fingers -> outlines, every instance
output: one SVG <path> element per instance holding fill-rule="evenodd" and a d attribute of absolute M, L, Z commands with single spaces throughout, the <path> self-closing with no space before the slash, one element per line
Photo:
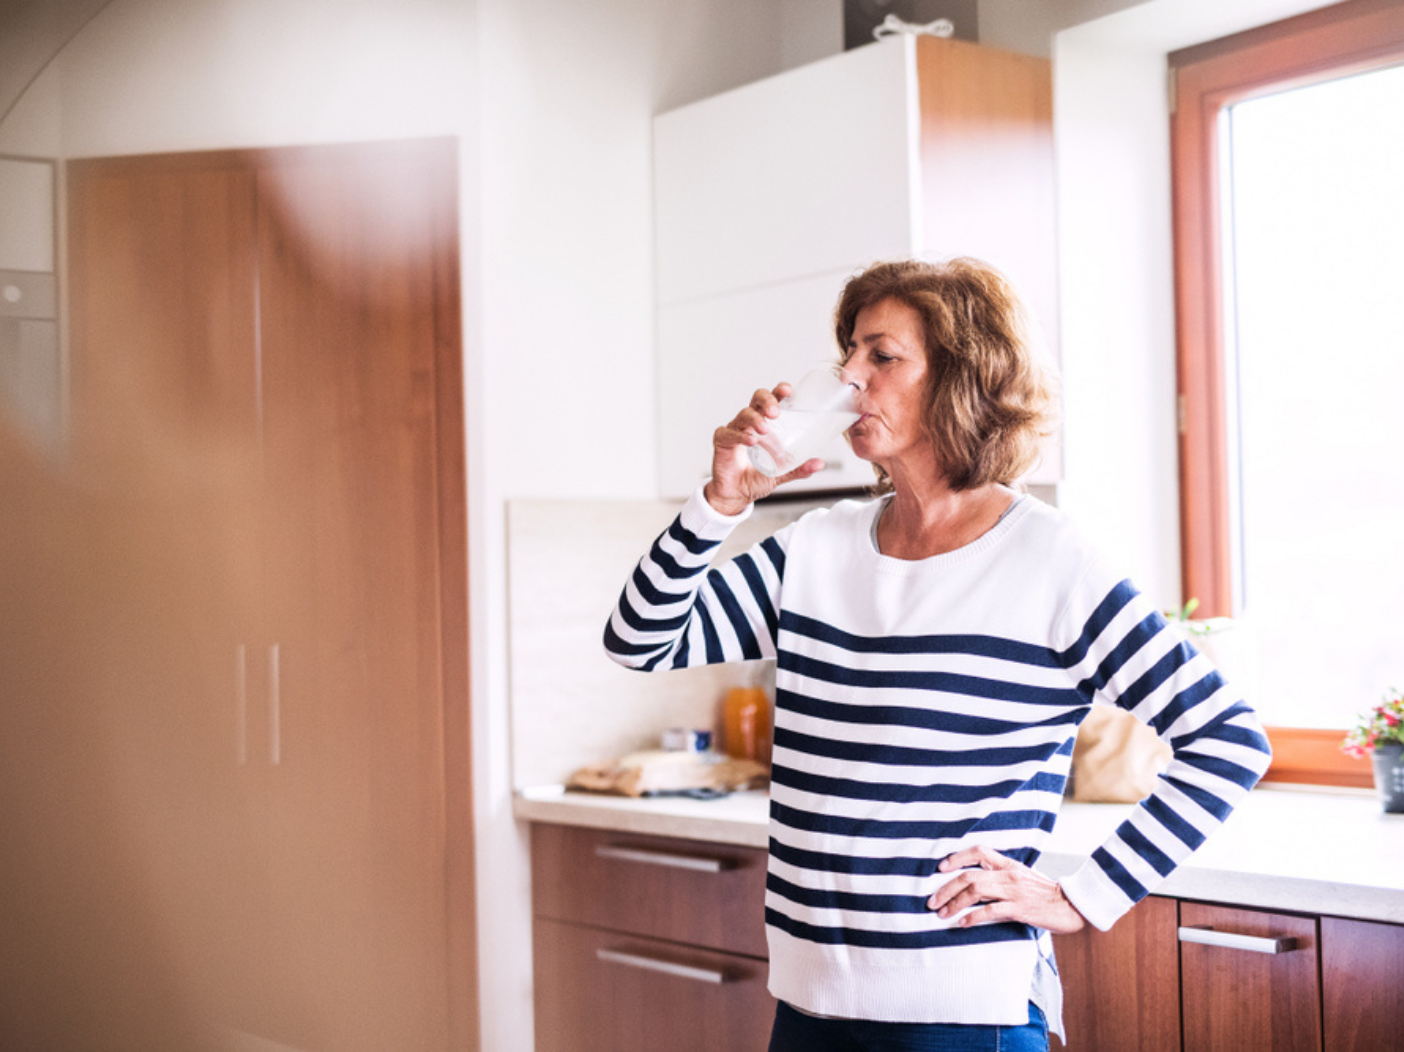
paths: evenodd
<path fill-rule="evenodd" d="M 970 848 L 954 854 L 946 861 L 968 857 L 972 868 L 961 869 L 927 899 L 927 906 L 944 919 L 955 918 L 955 923 L 962 927 L 1007 920 L 1018 921 L 1060 933 L 1079 930 L 1086 922 L 1063 894 L 1061 886 L 1050 878 L 999 853 L 982 848 Z"/>
<path fill-rule="evenodd" d="M 976 884 L 975 874 L 995 873 L 1019 866 L 1017 862 L 983 845 L 975 845 L 954 852 L 939 863 L 938 871 L 942 873 L 956 873 L 955 877 L 944 883 L 928 900 L 928 906 L 943 917 L 950 917 L 961 910 L 982 901 L 981 896 L 987 889 L 992 891 L 995 885 L 987 880 Z"/>
<path fill-rule="evenodd" d="M 1021 865 L 1016 861 L 983 845 L 975 845 L 957 851 L 946 857 L 938 867 L 941 872 L 949 872 L 974 866 L 989 870 L 1013 868 Z"/>
<path fill-rule="evenodd" d="M 791 394 L 793 389 L 791 384 L 782 381 L 772 390 L 758 389 L 753 396 L 752 407 L 766 411 L 770 405 L 778 406 L 778 403 Z"/>
<path fill-rule="evenodd" d="M 722 514 L 737 514 L 754 501 L 766 496 L 782 483 L 808 477 L 823 468 L 823 460 L 813 458 L 780 478 L 768 478 L 754 468 L 744 450 L 758 444 L 762 436 L 769 433 L 772 420 L 780 414 L 779 404 L 791 391 L 791 384 L 781 383 L 772 390 L 757 389 L 746 406 L 727 424 L 717 428 L 712 435 L 713 453 L 712 473 L 704 491 L 707 501 Z"/>
<path fill-rule="evenodd" d="M 950 918 L 962 910 L 994 900 L 1007 899 L 1015 890 L 1008 877 L 1001 872 L 972 868 L 961 872 L 933 893 L 928 900 L 927 906 L 943 918 Z"/>
<path fill-rule="evenodd" d="M 956 926 L 964 928 L 1003 921 L 1017 921 L 1025 919 L 1018 915 L 1018 905 L 1006 900 L 986 904 L 969 910 L 955 921 Z"/>
<path fill-rule="evenodd" d="M 971 870 L 972 876 L 959 878 L 932 895 L 927 904 L 942 920 L 953 920 L 959 926 L 964 927 L 994 919 L 995 906 L 1004 916 L 999 919 L 1009 919 L 1019 904 L 1011 896 L 1015 889 L 995 886 L 987 881 L 976 882 L 973 875 L 984 871 Z"/>
<path fill-rule="evenodd" d="M 733 423 L 760 429 L 761 433 L 768 431 L 768 422 L 779 415 L 779 406 L 782 399 L 788 396 L 792 387 L 787 383 L 780 383 L 773 391 L 762 388 L 755 391 L 746 409 L 742 410 Z"/>
<path fill-rule="evenodd" d="M 824 469 L 825 461 L 820 458 L 811 458 L 776 480 L 777 485 L 796 480 L 807 478 Z"/>
<path fill-rule="evenodd" d="M 716 429 L 713 438 L 714 444 L 728 448 L 740 445 L 754 445 L 759 435 L 768 433 L 770 421 L 779 414 L 779 401 L 788 392 L 789 384 L 781 384 L 773 391 L 761 388 L 755 391 L 749 403 L 727 424 Z"/>

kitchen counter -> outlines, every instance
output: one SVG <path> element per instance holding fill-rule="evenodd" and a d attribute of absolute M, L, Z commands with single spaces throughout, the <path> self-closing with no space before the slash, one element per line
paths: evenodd
<path fill-rule="evenodd" d="M 1373 794 L 1266 786 L 1255 789 L 1218 832 L 1154 891 L 1171 897 L 1404 924 L 1404 815 L 1385 815 Z M 763 792 L 744 792 L 713 800 L 666 798 L 642 800 L 578 792 L 552 786 L 521 790 L 513 803 L 517 819 L 766 848 L 768 796 Z M 1064 803 L 1048 849 L 1037 867 L 1055 878 L 1073 871 L 1115 828 L 1135 805 Z"/>

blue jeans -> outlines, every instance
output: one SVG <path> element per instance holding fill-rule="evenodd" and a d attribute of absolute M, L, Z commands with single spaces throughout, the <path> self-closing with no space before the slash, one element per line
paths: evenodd
<path fill-rule="evenodd" d="M 974 1025 L 934 1023 L 901 1023 L 817 1018 L 798 1011 L 781 1001 L 778 1006 L 768 1052 L 1049 1052 L 1048 1027 L 1042 1012 L 1030 1003 L 1028 1023 L 1018 1026 Z"/>

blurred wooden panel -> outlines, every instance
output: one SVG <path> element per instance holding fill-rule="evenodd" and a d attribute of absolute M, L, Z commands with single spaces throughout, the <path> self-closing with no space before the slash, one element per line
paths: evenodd
<path fill-rule="evenodd" d="M 1177 1052 L 1181 1048 L 1178 944 L 1176 935 L 1178 912 L 1176 900 L 1152 896 L 1138 904 L 1105 933 L 1088 926 L 1078 933 L 1054 937 L 1056 959 L 1064 991 L 1064 1022 L 1068 1040 L 1065 1047 L 1082 1052 Z"/>
<path fill-rule="evenodd" d="M 105 159 L 74 163 L 71 184 L 74 364 L 74 481 L 90 507 L 81 520 L 100 556 L 81 613 L 97 631 L 85 641 L 85 673 L 102 686 L 106 733 L 139 787 L 126 832 L 147 838 L 151 922 L 164 929 L 171 967 L 200 1026 L 307 1048 L 441 1048 L 450 1045 L 450 986 L 456 1046 L 476 1041 L 467 701 L 466 555 L 455 143 L 440 141 Z"/>

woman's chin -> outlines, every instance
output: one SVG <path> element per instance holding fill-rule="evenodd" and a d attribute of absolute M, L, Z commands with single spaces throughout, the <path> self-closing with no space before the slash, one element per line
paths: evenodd
<path fill-rule="evenodd" d="M 848 443 L 853 454 L 859 459 L 871 463 L 875 463 L 878 453 L 872 443 L 866 441 L 860 436 L 855 437 L 850 434 L 848 438 Z"/>

